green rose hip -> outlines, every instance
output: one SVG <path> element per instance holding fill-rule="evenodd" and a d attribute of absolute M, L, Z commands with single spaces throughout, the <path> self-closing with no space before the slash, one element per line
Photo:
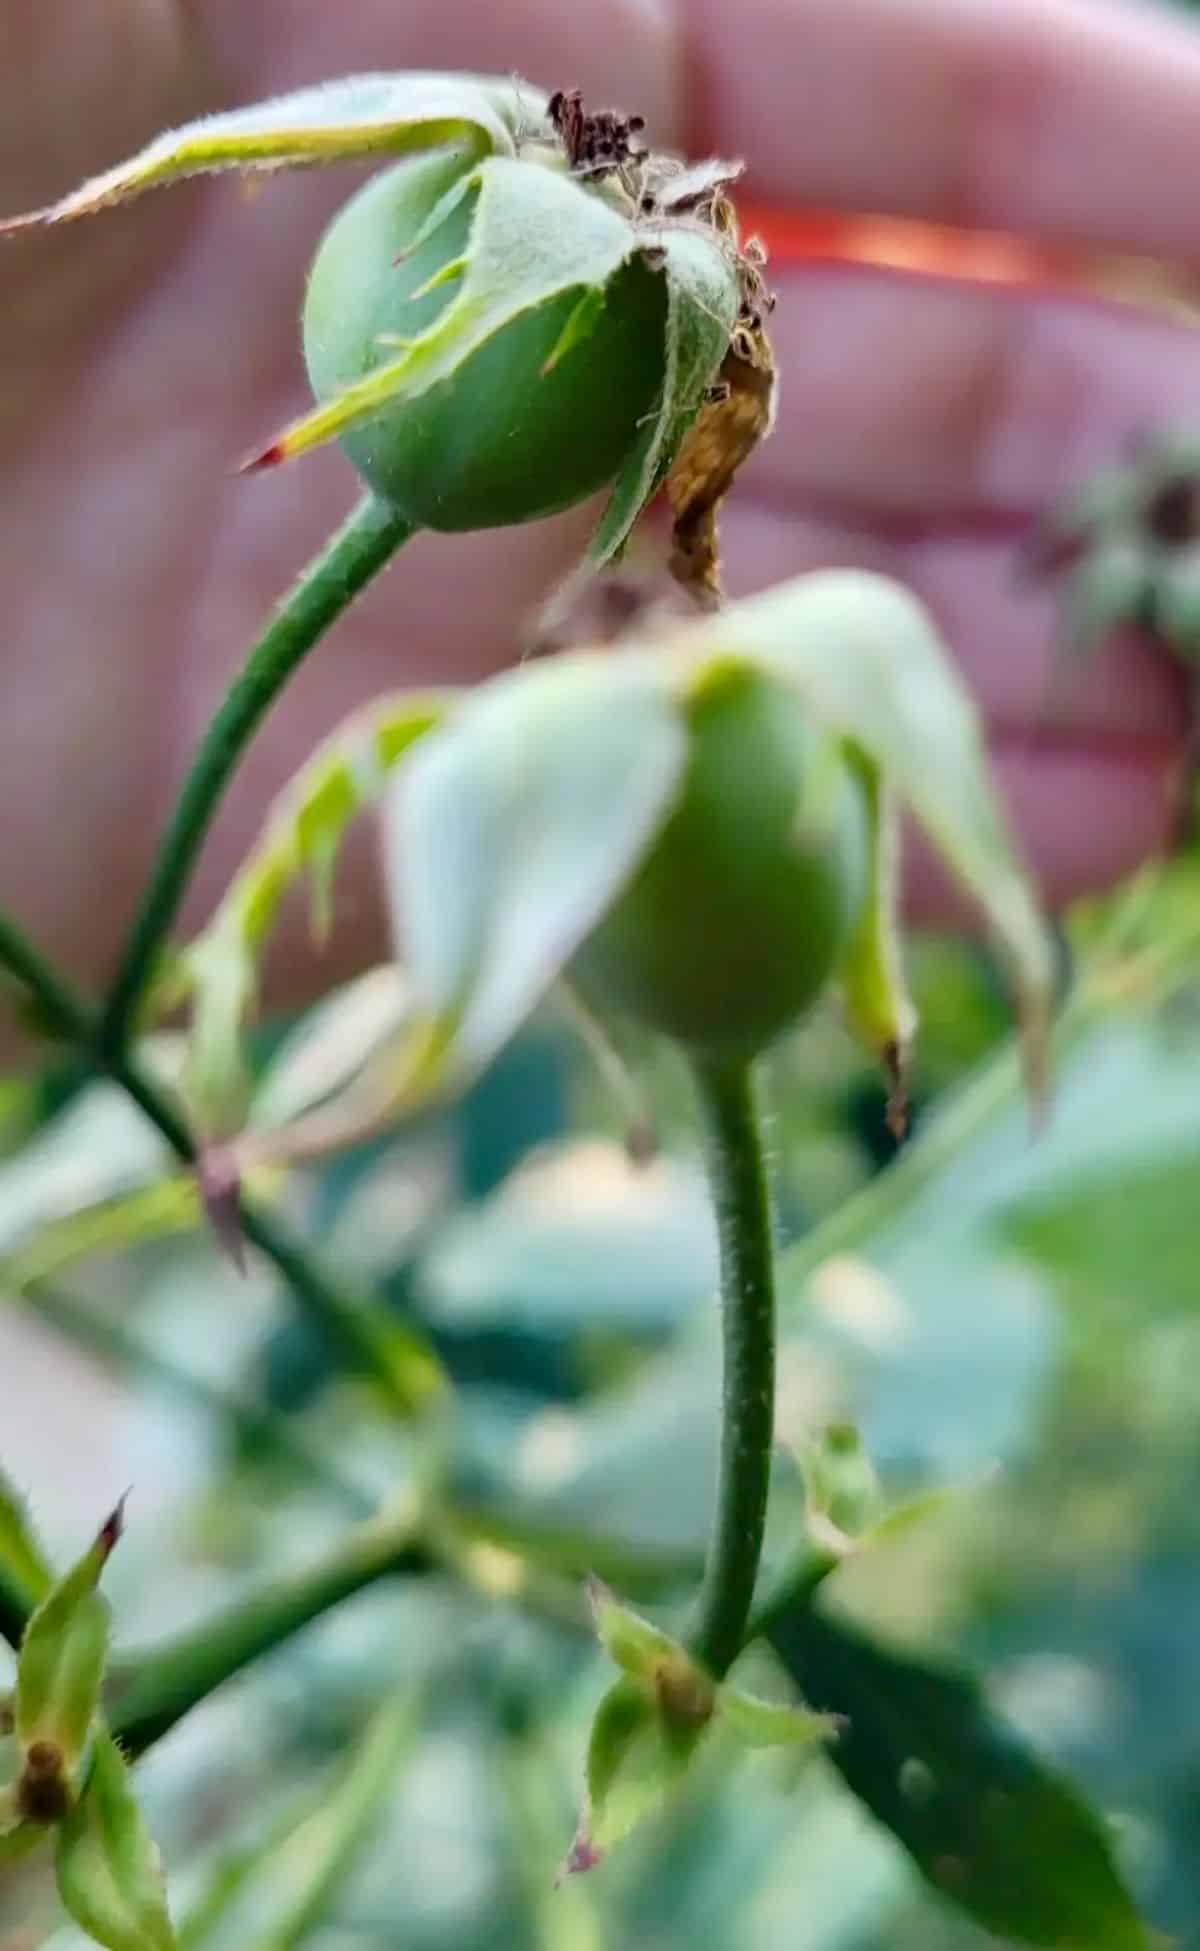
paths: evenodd
<path fill-rule="evenodd" d="M 847 763 L 839 740 L 819 729 L 787 686 L 744 664 L 718 665 L 702 679 L 690 708 L 690 751 L 678 804 L 624 893 L 578 954 L 573 971 L 584 993 L 598 1005 L 618 1010 L 696 1050 L 752 1056 L 806 1012 L 833 976 L 866 896 L 869 840 L 867 807 L 859 780 Z"/>
<path fill-rule="evenodd" d="M 613 480 L 655 405 L 663 380 L 666 286 L 662 273 L 636 253 L 616 271 L 572 342 L 563 342 L 585 294 L 576 286 L 504 324 L 447 377 L 426 392 L 389 404 L 373 420 L 342 435 L 344 448 L 367 483 L 422 527 L 454 531 L 526 522 L 573 505 Z M 426 332 L 455 300 L 459 279 L 441 277 L 467 254 L 481 190 L 468 184 L 427 236 L 419 236 L 440 202 L 473 166 L 468 156 L 440 154 L 402 163 L 370 181 L 331 222 L 312 265 L 304 314 L 304 348 L 313 390 L 322 402 L 397 357 L 397 344 Z M 563 175 L 549 185 L 544 167 L 500 161 L 510 193 L 523 175 L 569 235 L 570 203 L 593 204 L 598 193 Z"/>

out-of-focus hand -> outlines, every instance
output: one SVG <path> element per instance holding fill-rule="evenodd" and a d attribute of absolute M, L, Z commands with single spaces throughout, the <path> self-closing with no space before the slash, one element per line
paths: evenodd
<path fill-rule="evenodd" d="M 182 188 L 90 222 L 9 242 L 0 253 L 0 669 L 0 900 L 86 981 L 106 976 L 191 748 L 267 609 L 351 499 L 352 479 L 336 452 L 248 482 L 230 465 L 303 402 L 296 322 L 306 261 L 349 173 L 273 178 L 253 196 L 222 182 Z M 8 0 L 0 30 L 0 187 L 11 209 L 42 203 L 185 116 L 360 68 L 420 66 L 510 70 L 645 114 L 656 142 L 749 158 L 756 194 L 781 204 L 850 207 L 1199 260 L 1193 185 L 1200 35 L 1162 15 L 1094 0 L 1013 0 L 964 8 L 959 0 L 652 0 L 528 0 L 487 14 L 471 0 L 370 0 L 338 10 L 312 0 Z M 1081 676 L 1070 713 L 1045 720 L 1052 598 L 1017 582 L 1015 543 L 1025 518 L 1140 431 L 1200 411 L 1200 343 L 1184 329 L 1097 304 L 826 264 L 779 272 L 775 338 L 784 381 L 777 434 L 748 469 L 724 520 L 731 587 L 745 590 L 810 566 L 864 564 L 900 574 L 931 604 L 980 691 L 1014 819 L 1053 901 L 1113 878 L 1163 841 L 1184 710 L 1173 674 L 1138 644 L 1120 643 Z M 477 676 L 510 656 L 518 623 L 569 561 L 585 525 L 574 518 L 488 537 L 419 539 L 312 659 L 261 732 L 208 847 L 189 918 L 205 913 L 255 828 L 269 794 L 338 718 L 366 697 L 410 679 Z M 341 900 L 340 966 L 369 949 L 374 907 L 365 875 Z M 283 957 L 294 987 L 306 979 L 293 934 Z M 919 903 L 937 908 L 933 883 L 921 877 Z"/>

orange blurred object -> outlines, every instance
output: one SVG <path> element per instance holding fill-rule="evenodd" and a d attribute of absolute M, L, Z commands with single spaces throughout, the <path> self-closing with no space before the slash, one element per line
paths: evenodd
<path fill-rule="evenodd" d="M 1193 323 L 1200 319 L 1200 286 L 1194 273 L 1148 259 L 1109 256 L 1037 244 L 1011 234 L 968 231 L 909 219 L 828 212 L 794 212 L 742 201 L 738 207 L 743 236 L 759 235 L 777 270 L 812 263 L 847 263 L 1011 288 L 1032 287 L 1101 297 L 1183 317 Z"/>

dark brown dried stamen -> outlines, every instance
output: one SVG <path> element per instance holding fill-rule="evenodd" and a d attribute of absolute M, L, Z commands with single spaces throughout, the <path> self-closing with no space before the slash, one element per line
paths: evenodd
<path fill-rule="evenodd" d="M 547 114 L 562 143 L 572 170 L 591 175 L 602 175 L 617 171 L 629 163 L 642 160 L 648 151 L 634 139 L 645 129 L 645 118 L 639 115 L 626 116 L 610 110 L 589 114 L 584 110 L 581 90 L 556 90 L 548 102 Z"/>

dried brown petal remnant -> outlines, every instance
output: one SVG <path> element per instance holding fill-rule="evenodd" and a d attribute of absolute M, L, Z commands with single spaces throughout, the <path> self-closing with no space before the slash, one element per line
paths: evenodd
<path fill-rule="evenodd" d="M 547 116 L 573 170 L 593 176 L 614 176 L 633 200 L 636 213 L 650 224 L 696 224 L 719 234 L 737 254 L 740 294 L 739 313 L 718 378 L 685 437 L 664 484 L 674 520 L 671 574 L 699 607 L 716 610 L 722 601 L 718 531 L 718 509 L 742 463 L 770 430 L 774 411 L 775 363 L 765 324 L 775 303 L 764 279 L 765 250 L 754 237 L 738 250 L 737 214 L 729 193 L 742 165 L 714 162 L 687 165 L 674 157 L 649 152 L 639 141 L 645 118 L 605 110 L 589 115 L 578 89 L 558 90 L 549 99 Z M 655 246 L 648 241 L 646 255 L 651 261 Z"/>
<path fill-rule="evenodd" d="M 774 413 L 775 363 L 765 321 L 774 303 L 762 277 L 763 252 L 752 239 L 741 258 L 742 305 L 717 382 L 685 438 L 664 485 L 674 519 L 672 572 L 703 609 L 717 609 L 721 602 L 718 518 L 720 505 L 744 461 L 770 430 Z"/>

